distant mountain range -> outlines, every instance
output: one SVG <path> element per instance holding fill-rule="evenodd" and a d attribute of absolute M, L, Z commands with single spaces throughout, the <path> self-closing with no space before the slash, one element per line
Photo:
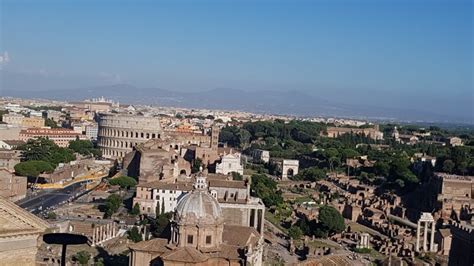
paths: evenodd
<path fill-rule="evenodd" d="M 328 116 L 380 120 L 389 120 L 423 122 L 437 122 L 472 123 L 469 117 L 455 117 L 440 113 L 434 113 L 417 110 L 399 109 L 380 106 L 369 106 L 361 104 L 350 104 L 322 99 L 300 91 L 248 91 L 224 88 L 220 89 L 204 90 L 200 92 L 190 92 L 174 91 L 158 88 L 139 88 L 125 83 L 116 85 L 77 89 L 27 91 L 23 90 L 2 90 L 2 96 L 7 96 L 27 98 L 36 98 L 75 101 L 102 96 L 127 104 L 147 104 L 160 106 L 194 108 L 230 110 L 238 110 L 259 113 L 265 113 L 307 116 Z"/>

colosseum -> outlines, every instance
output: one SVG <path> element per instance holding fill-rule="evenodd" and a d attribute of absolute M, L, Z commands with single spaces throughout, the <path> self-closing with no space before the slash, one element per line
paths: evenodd
<path fill-rule="evenodd" d="M 134 115 L 118 114 L 99 114 L 99 121 L 98 145 L 103 155 L 103 157 L 111 159 L 121 159 L 138 144 L 145 142 L 151 139 L 160 139 L 163 133 L 161 127 L 159 117 L 151 117 Z"/>

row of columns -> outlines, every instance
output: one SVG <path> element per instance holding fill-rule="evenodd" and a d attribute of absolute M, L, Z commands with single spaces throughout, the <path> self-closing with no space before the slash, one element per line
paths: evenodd
<path fill-rule="evenodd" d="M 92 238 L 92 242 L 91 246 L 96 246 L 94 245 L 99 244 L 105 241 L 113 238 L 117 236 L 116 226 L 115 223 L 108 223 L 104 225 L 96 225 L 96 226 L 93 231 Z"/>
<path fill-rule="evenodd" d="M 366 248 L 370 248 L 370 235 L 367 233 L 361 233 L 359 236 L 359 242 L 357 248 L 365 249 Z"/>
<path fill-rule="evenodd" d="M 264 225 L 264 216 L 265 214 L 264 209 L 250 209 L 249 222 L 250 223 L 248 223 L 250 227 L 254 227 L 261 235 L 263 235 Z"/>
<path fill-rule="evenodd" d="M 420 253 L 420 246 L 421 230 L 422 226 L 424 229 L 423 236 L 423 240 L 422 247 L 424 252 L 436 252 L 434 244 L 435 224 L 434 219 L 433 221 L 429 221 L 419 220 L 417 224 L 416 241 L 416 251 Z M 429 250 L 428 247 L 428 228 L 431 223 L 430 237 Z"/>

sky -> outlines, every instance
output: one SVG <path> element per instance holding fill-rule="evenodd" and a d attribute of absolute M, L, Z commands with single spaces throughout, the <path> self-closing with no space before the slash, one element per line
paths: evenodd
<path fill-rule="evenodd" d="M 66 0 L 49 1 L 0 0 L 0 84 L 3 90 L 73 89 L 122 83 L 142 87 L 153 87 L 184 91 L 199 91 L 218 88 L 229 88 L 247 90 L 267 90 L 300 91 L 339 103 L 361 104 L 375 106 L 440 111 L 455 115 L 473 116 L 473 2 L 468 0 L 356 1 L 304 0 L 282 1 L 259 0 L 213 1 L 146 1 Z"/>

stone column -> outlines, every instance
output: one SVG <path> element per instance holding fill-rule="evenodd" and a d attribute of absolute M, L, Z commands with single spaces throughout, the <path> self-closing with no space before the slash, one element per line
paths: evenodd
<path fill-rule="evenodd" d="M 420 249 L 420 237 L 421 223 L 419 220 L 417 224 L 416 237 L 416 247 L 415 249 L 418 253 Z"/>
<path fill-rule="evenodd" d="M 434 248 L 434 243 L 435 227 L 435 222 L 431 222 L 431 230 L 430 247 L 430 251 L 432 252 L 436 252 L 436 250 Z"/>
<path fill-rule="evenodd" d="M 258 229 L 258 209 L 254 209 L 254 227 L 257 231 Z"/>
<path fill-rule="evenodd" d="M 428 222 L 425 222 L 424 227 L 423 244 L 423 251 L 428 251 L 428 246 L 427 248 L 428 240 Z"/>
<path fill-rule="evenodd" d="M 265 208 L 263 208 L 262 210 L 261 223 L 260 234 L 263 238 L 264 233 L 264 229 L 265 217 Z"/>
<path fill-rule="evenodd" d="M 92 241 L 91 246 L 94 246 L 95 244 L 95 233 L 96 231 L 94 227 L 92 234 Z"/>

